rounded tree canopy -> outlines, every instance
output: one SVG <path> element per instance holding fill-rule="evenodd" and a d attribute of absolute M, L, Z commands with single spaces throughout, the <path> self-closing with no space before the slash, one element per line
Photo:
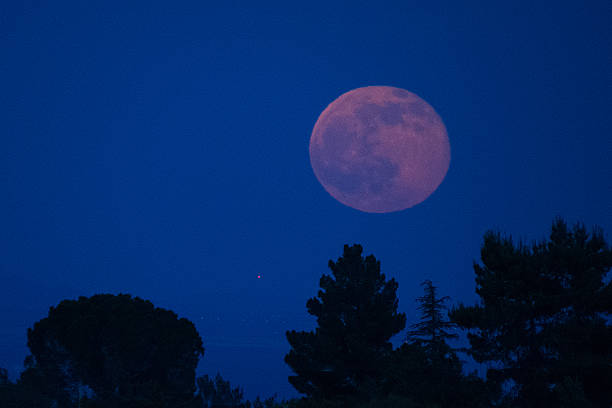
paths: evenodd
<path fill-rule="evenodd" d="M 122 401 L 154 397 L 168 401 L 179 401 L 192 398 L 195 387 L 195 369 L 200 358 L 204 353 L 202 341 L 192 322 L 184 318 L 180 318 L 172 311 L 154 307 L 151 302 L 125 294 L 101 294 L 90 297 L 81 297 L 77 300 L 65 300 L 55 307 L 51 307 L 48 315 L 28 330 L 28 346 L 34 358 L 35 367 L 53 382 L 62 385 L 64 389 L 79 385 L 88 385 L 100 400 L 115 399 Z"/>

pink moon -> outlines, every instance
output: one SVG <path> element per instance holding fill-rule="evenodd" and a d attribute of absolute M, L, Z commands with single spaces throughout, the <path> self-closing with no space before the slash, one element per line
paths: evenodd
<path fill-rule="evenodd" d="M 341 203 L 358 210 L 371 213 L 384 213 L 404 210 L 424 201 L 438 188 L 447 173 L 450 162 L 450 145 L 446 129 L 440 117 L 430 105 L 415 94 L 403 89 L 385 86 L 370 86 L 352 90 L 335 99 L 320 115 L 314 127 L 310 140 L 310 159 L 313 170 L 318 180 L 329 194 Z"/>

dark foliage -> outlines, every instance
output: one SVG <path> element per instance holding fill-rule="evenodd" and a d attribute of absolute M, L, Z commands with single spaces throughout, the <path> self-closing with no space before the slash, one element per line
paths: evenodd
<path fill-rule="evenodd" d="M 276 401 L 276 396 L 270 397 L 266 399 L 262 399 L 258 396 L 255 400 L 251 402 L 247 402 L 246 408 L 287 408 L 288 402 L 286 401 L 282 401 L 280 402 Z"/>
<path fill-rule="evenodd" d="M 420 322 L 411 326 L 413 330 L 409 331 L 407 337 L 408 342 L 423 344 L 433 353 L 441 346 L 446 344 L 446 339 L 453 339 L 458 337 L 457 335 L 448 331 L 456 325 L 448 321 L 442 313 L 447 310 L 445 303 L 450 298 L 447 296 L 440 298 L 437 295 L 437 289 L 430 280 L 426 280 L 420 285 L 424 286 L 424 296 L 417 298 L 419 305 L 417 309 L 421 312 Z"/>
<path fill-rule="evenodd" d="M 417 299 L 421 313 L 420 322 L 412 326 L 414 330 L 408 331 L 407 342 L 394 351 L 387 374 L 386 393 L 401 396 L 420 406 L 463 407 L 487 407 L 493 391 L 475 374 L 463 375 L 463 365 L 456 353 L 447 343 L 447 339 L 458 337 L 449 331 L 453 326 L 442 312 L 447 309 L 444 304 L 448 297 L 437 297 L 437 288 L 427 279 L 423 284 L 425 294 Z"/>
<path fill-rule="evenodd" d="M 0 368 L 0 407 L 5 408 L 47 408 L 51 406 L 52 401 L 44 396 L 35 388 L 21 382 L 13 383 L 9 380 L 7 370 Z"/>
<path fill-rule="evenodd" d="M 595 229 L 589 234 L 582 225 L 575 225 L 571 231 L 563 220 L 557 219 L 553 224 L 549 240 L 529 246 L 521 244 L 515 245 L 510 238 L 490 232 L 485 235 L 481 252 L 482 266 L 475 263 L 476 282 L 480 303 L 473 306 L 461 305 L 451 311 L 450 317 L 468 332 L 472 355 L 478 362 L 489 362 L 500 367 L 490 369 L 487 377 L 498 382 L 512 380 L 516 385 L 508 397 L 514 406 L 527 407 L 560 406 L 571 402 L 567 395 L 583 398 L 595 407 L 609 408 L 612 404 L 612 328 L 608 322 L 612 309 L 612 285 L 605 280 L 612 263 L 612 255 L 601 230 Z M 575 403 L 585 407 L 584 402 Z"/>
<path fill-rule="evenodd" d="M 351 246 L 345 245 L 343 256 L 336 262 L 328 261 L 333 276 L 323 275 L 320 280 L 320 290 L 317 298 L 310 298 L 307 303 L 308 313 L 316 317 L 318 325 L 315 332 L 287 331 L 287 338 L 292 348 L 285 357 L 285 361 L 297 375 L 289 377 L 289 381 L 299 392 L 312 397 L 329 400 L 339 398 L 346 402 L 354 398 L 362 399 L 375 394 L 393 347 L 388 340 L 405 327 L 406 315 L 397 313 L 398 301 L 396 297 L 397 283 L 392 279 L 386 282 L 385 275 L 380 273 L 380 264 L 374 256 L 362 257 L 362 247 L 358 245 Z"/>
<path fill-rule="evenodd" d="M 214 379 L 206 375 L 197 379 L 197 381 L 200 397 L 203 402 L 205 407 L 214 408 L 220 408 L 224 407 L 229 408 L 247 408 L 246 404 L 243 400 L 243 390 L 239 387 L 232 388 L 229 381 L 224 380 L 218 372 Z"/>
<path fill-rule="evenodd" d="M 488 407 L 490 400 L 494 397 L 496 388 L 484 383 L 482 379 L 474 374 L 467 375 L 463 374 L 463 366 L 456 354 L 447 346 L 438 346 L 436 353 L 432 354 L 424 345 L 417 343 L 406 343 L 394 351 L 392 360 L 387 373 L 386 393 L 407 399 L 417 406 L 435 406 L 453 408 L 467 408 Z"/>
<path fill-rule="evenodd" d="M 243 390 L 239 387 L 232 387 L 229 381 L 223 379 L 219 372 L 214 378 L 205 375 L 197 379 L 198 389 L 198 398 L 203 407 L 208 408 L 284 408 L 288 402 L 277 402 L 275 396 L 266 399 L 262 399 L 258 396 L 254 401 L 244 401 Z"/>
<path fill-rule="evenodd" d="M 150 302 L 127 295 L 97 295 L 90 298 L 81 297 L 77 300 L 64 300 L 56 307 L 50 307 L 49 316 L 34 324 L 33 329 L 28 329 L 28 345 L 32 354 L 22 375 L 22 383 L 34 386 L 63 405 L 69 406 L 69 402 L 77 400 L 82 387 L 86 386 L 94 392 L 92 406 L 125 407 L 174 407 L 191 402 L 195 391 L 195 367 L 204 351 L 201 339 L 192 323 L 186 319 L 179 319 L 172 311 L 156 308 Z"/>
<path fill-rule="evenodd" d="M 2 368 L 0 368 L 0 386 L 9 385 L 8 372 L 6 369 Z"/>
<path fill-rule="evenodd" d="M 393 395 L 377 396 L 368 401 L 357 401 L 348 406 L 342 401 L 337 401 L 314 398 L 309 398 L 295 399 L 273 408 L 453 408 L 451 407 L 443 407 L 438 405 L 424 404 L 416 402 L 412 398 L 391 394 Z"/>

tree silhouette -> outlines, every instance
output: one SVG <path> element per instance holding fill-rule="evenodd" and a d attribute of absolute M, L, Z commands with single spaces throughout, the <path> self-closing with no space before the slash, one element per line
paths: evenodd
<path fill-rule="evenodd" d="M 192 400 L 195 389 L 195 367 L 204 351 L 201 339 L 192 323 L 186 319 L 180 319 L 171 311 L 154 307 L 152 303 L 126 295 L 111 295 L 107 294 L 62 301 L 57 307 L 51 307 L 47 317 L 34 324 L 33 328 L 28 330 L 28 346 L 32 354 L 28 362 L 28 368 L 22 376 L 26 382 L 37 383 L 42 387 L 52 383 L 55 393 L 55 399 L 64 402 L 76 399 L 78 387 L 86 386 L 93 390 L 98 406 L 129 407 L 148 406 L 178 406 Z"/>
<path fill-rule="evenodd" d="M 322 275 L 318 297 L 309 299 L 307 303 L 308 313 L 316 317 L 318 326 L 314 332 L 287 331 L 286 336 L 292 348 L 285 357 L 285 361 L 297 375 L 289 376 L 290 383 L 301 393 L 318 398 L 331 399 L 358 395 L 362 396 L 373 391 L 383 374 L 386 363 L 393 349 L 389 339 L 405 327 L 406 316 L 397 313 L 398 301 L 396 297 L 397 284 L 394 279 L 386 281 L 385 275 L 380 273 L 380 262 L 372 255 L 362 258 L 362 247 L 358 245 L 345 245 L 343 255 L 336 262 L 328 261 L 333 276 Z"/>
<path fill-rule="evenodd" d="M 247 404 L 243 400 L 243 390 L 239 387 L 232 388 L 229 381 L 224 380 L 218 372 L 214 379 L 206 375 L 198 378 L 197 381 L 200 396 L 205 407 L 210 408 L 247 408 Z"/>
<path fill-rule="evenodd" d="M 450 297 L 438 297 L 437 289 L 430 280 L 426 280 L 421 284 L 424 288 L 424 295 L 418 298 L 418 309 L 421 313 L 420 322 L 412 325 L 412 330 L 408 332 L 405 343 L 393 352 L 391 363 L 388 369 L 385 390 L 387 394 L 405 397 L 418 406 L 427 407 L 433 406 L 463 408 L 487 407 L 495 390 L 487 387 L 475 374 L 463 375 L 463 365 L 456 353 L 446 341 L 458 337 L 448 331 L 454 326 L 442 313 L 446 308 L 445 303 Z"/>
<path fill-rule="evenodd" d="M 582 225 L 576 224 L 571 231 L 563 220 L 558 219 L 553 223 L 549 240 L 528 246 L 523 244 L 514 245 L 511 238 L 492 232 L 485 234 L 481 252 L 482 266 L 475 263 L 476 282 L 480 303 L 473 306 L 460 305 L 450 312 L 451 319 L 467 330 L 473 356 L 476 361 L 502 365 L 489 369 L 488 377 L 497 381 L 512 380 L 515 384 L 511 403 L 518 407 L 561 406 L 560 396 L 569 389 L 582 393 L 594 406 L 609 408 L 612 404 L 612 328 L 606 318 L 612 311 L 612 287 L 606 276 L 612 265 L 612 255 L 601 230 L 595 229 L 589 234 Z"/>
<path fill-rule="evenodd" d="M 31 385 L 20 381 L 16 383 L 11 382 L 9 379 L 7 370 L 0 368 L 0 407 L 5 408 L 49 408 L 52 404 L 52 400 L 46 397 L 39 392 L 38 388 L 31 387 Z"/>
<path fill-rule="evenodd" d="M 440 298 L 437 297 L 437 287 L 434 286 L 431 280 L 426 280 L 420 285 L 424 287 L 424 295 L 416 299 L 419 304 L 418 309 L 421 313 L 420 322 L 411 326 L 412 330 L 408 332 L 407 341 L 414 342 L 424 343 L 428 348 L 433 349 L 437 348 L 441 343 L 445 343 L 447 339 L 453 339 L 459 337 L 455 334 L 446 331 L 456 326 L 454 323 L 450 322 L 443 316 L 442 311 L 447 309 L 444 303 L 451 298 L 447 296 Z"/>
<path fill-rule="evenodd" d="M 258 395 L 254 401 L 244 401 L 244 394 L 241 387 L 232 387 L 229 381 L 223 379 L 219 372 L 214 378 L 205 375 L 198 378 L 197 381 L 199 392 L 199 399 L 201 406 L 208 408 L 286 408 L 287 402 L 276 402 L 276 395 L 262 400 Z"/>

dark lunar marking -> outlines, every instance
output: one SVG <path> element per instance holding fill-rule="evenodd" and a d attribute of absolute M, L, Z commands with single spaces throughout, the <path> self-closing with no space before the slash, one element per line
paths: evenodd
<path fill-rule="evenodd" d="M 412 129 L 416 132 L 418 133 L 422 133 L 425 132 L 426 128 L 420 124 L 417 123 L 417 124 L 412 125 Z"/>
<path fill-rule="evenodd" d="M 377 161 L 369 166 L 364 166 L 363 171 L 364 172 L 363 176 L 365 179 L 370 191 L 375 193 L 379 193 L 387 189 L 393 185 L 392 180 L 399 172 L 399 168 L 388 159 L 383 157 L 376 157 Z"/>
<path fill-rule="evenodd" d="M 324 156 L 334 160 L 339 157 L 357 141 L 359 136 L 354 132 L 348 131 L 348 127 L 345 120 L 337 119 L 331 123 L 328 127 L 323 130 L 323 134 L 321 136 L 324 146 L 320 150 Z"/>
<path fill-rule="evenodd" d="M 398 124 L 403 123 L 402 109 L 400 104 L 388 104 L 390 105 L 385 105 L 384 109 L 380 113 L 381 118 L 384 123 L 388 125 L 394 125 Z"/>
<path fill-rule="evenodd" d="M 360 190 L 366 190 L 375 193 L 379 193 L 393 186 L 392 180 L 399 172 L 399 168 L 389 160 L 383 157 L 376 157 L 374 162 L 366 163 L 357 163 L 349 167 L 348 171 L 343 171 L 338 162 L 332 162 L 329 166 L 319 167 L 321 179 L 324 183 L 332 186 L 344 193 L 350 194 Z"/>
<path fill-rule="evenodd" d="M 378 105 L 372 104 L 363 104 L 359 105 L 355 111 L 355 115 L 369 131 L 376 128 L 376 116 Z"/>
<path fill-rule="evenodd" d="M 329 185 L 335 187 L 343 193 L 351 194 L 359 190 L 363 183 L 363 181 L 360 176 L 352 171 L 348 173 L 343 172 L 337 164 L 333 164 L 327 167 L 321 168 L 321 178 L 324 182 L 324 185 Z"/>
<path fill-rule="evenodd" d="M 407 104 L 406 109 L 409 112 L 415 115 L 416 116 L 422 116 L 429 117 L 430 112 L 429 111 L 427 107 L 423 102 L 417 101 L 416 102 L 412 102 Z"/>
<path fill-rule="evenodd" d="M 361 156 L 369 156 L 376 148 L 378 146 L 382 143 L 376 135 L 373 136 L 375 137 L 369 137 L 369 135 L 375 132 L 369 132 L 363 144 L 360 148 L 359 152 Z M 372 129 L 375 130 L 377 129 Z"/>
<path fill-rule="evenodd" d="M 409 92 L 401 89 L 393 89 L 391 94 L 399 98 L 410 98 L 410 96 L 411 96 Z"/>
<path fill-rule="evenodd" d="M 355 111 L 356 117 L 362 121 L 366 127 L 376 126 L 376 119 L 380 119 L 384 123 L 388 125 L 395 125 L 403 122 L 401 105 L 396 103 L 386 104 L 382 106 L 380 105 L 370 103 L 368 104 L 364 104 L 358 107 Z"/>

